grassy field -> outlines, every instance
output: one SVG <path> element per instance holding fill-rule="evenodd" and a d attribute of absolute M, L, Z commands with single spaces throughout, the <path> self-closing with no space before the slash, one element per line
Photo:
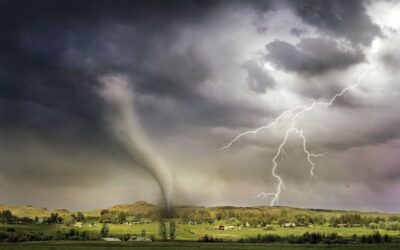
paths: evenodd
<path fill-rule="evenodd" d="M 188 206 L 175 207 L 175 219 L 177 223 L 176 242 L 163 242 L 157 241 L 148 243 L 132 242 L 107 242 L 99 241 L 102 225 L 100 218 L 101 210 L 84 211 L 87 220 L 81 228 L 68 226 L 74 223 L 56 224 L 37 223 L 29 224 L 0 224 L 0 232 L 10 237 L 0 244 L 0 249 L 29 249 L 33 250 L 62 249 L 126 249 L 130 248 L 139 249 L 191 249 L 195 247 L 203 249 L 270 249 L 274 250 L 319 249 L 328 249 L 326 244 L 311 245 L 259 244 L 253 244 L 233 243 L 238 240 L 245 238 L 254 238 L 258 235 L 276 235 L 286 239 L 278 242 L 294 242 L 291 236 L 300 237 L 305 233 L 337 234 L 342 237 L 348 242 L 354 242 L 352 237 L 355 233 L 358 237 L 357 242 L 369 242 L 360 240 L 362 235 L 371 235 L 377 230 L 367 228 L 364 223 L 362 227 L 334 227 L 328 226 L 330 218 L 348 214 L 351 215 L 355 213 L 365 218 L 377 218 L 381 220 L 389 220 L 392 215 L 378 212 L 366 212 L 310 209 L 283 207 L 232 207 L 228 206 L 211 208 Z M 141 235 L 144 230 L 147 237 L 160 241 L 159 230 L 159 224 L 155 217 L 159 211 L 159 207 L 145 202 L 137 202 L 133 204 L 118 205 L 108 209 L 115 217 L 119 212 L 123 212 L 130 216 L 130 223 L 135 215 L 142 214 L 141 224 L 108 224 L 109 230 L 108 237 L 114 237 L 126 240 L 133 235 Z M 389 235 L 392 243 L 364 245 L 360 244 L 338 245 L 330 246 L 330 249 L 344 250 L 351 249 L 377 250 L 381 249 L 400 250 L 400 230 L 387 230 L 382 229 L 378 230 L 381 235 Z M 0 210 L 11 210 L 13 215 L 22 216 L 45 218 L 56 212 L 65 219 L 71 218 L 72 212 L 64 209 L 50 210 L 43 208 L 36 208 L 32 206 L 14 206 L 0 205 Z M 324 218 L 323 226 L 316 223 L 311 227 L 305 227 L 285 228 L 280 226 L 279 220 L 283 215 L 289 222 L 298 215 Z M 273 217 L 271 230 L 266 230 L 262 227 L 243 227 L 243 225 L 262 225 L 257 223 L 250 224 L 253 218 L 262 219 L 269 216 Z M 20 235 L 27 237 L 27 235 L 40 235 L 39 241 L 52 238 L 52 241 L 40 242 L 6 243 L 4 242 L 13 242 L 12 238 Z M 224 243 L 201 243 L 197 241 L 205 235 L 211 236 L 214 238 L 223 239 Z M 204 223 L 192 225 L 183 222 L 192 222 L 197 220 L 192 218 L 201 218 L 205 214 L 213 220 L 198 220 Z M 218 225 L 235 226 L 233 230 L 215 230 Z M 70 241 L 72 235 L 81 239 L 98 240 L 96 241 Z M 79 231 L 79 234 L 69 232 L 73 229 Z M 85 237 L 79 237 L 85 232 Z M 56 241 L 56 239 L 63 239 L 63 241 Z M 248 219 L 250 223 L 246 223 Z"/>
<path fill-rule="evenodd" d="M 177 224 L 177 240 L 185 241 L 196 241 L 201 237 L 207 234 L 212 236 L 229 240 L 234 240 L 247 237 L 255 236 L 259 234 L 273 234 L 281 236 L 286 236 L 291 235 L 300 236 L 306 232 L 335 233 L 345 237 L 350 237 L 354 234 L 357 234 L 358 236 L 371 234 L 376 231 L 365 227 L 359 228 L 337 228 L 326 226 L 316 226 L 312 228 L 305 227 L 285 228 L 275 225 L 273 230 L 265 230 L 262 228 L 246 228 L 221 231 L 214 229 L 215 225 L 207 224 L 193 225 L 181 224 Z M 109 227 L 110 231 L 108 236 L 113 237 L 118 237 L 130 234 L 130 235 L 135 234 L 139 235 L 143 229 L 146 230 L 147 235 L 154 235 L 158 240 L 159 236 L 159 225 L 156 223 L 148 223 L 150 224 L 127 225 L 110 224 Z M 47 235 L 55 235 L 57 230 L 67 232 L 73 228 L 63 225 L 57 225 L 53 224 L 49 225 L 45 224 L 17 225 L 4 225 L 0 224 L 0 230 L 4 231 L 12 227 L 17 231 L 26 232 L 41 232 Z M 97 223 L 90 227 L 89 224 L 85 224 L 82 228 L 74 228 L 82 232 L 85 231 L 95 237 L 100 234 L 101 224 Z M 379 230 L 381 234 L 387 234 L 390 236 L 400 239 L 400 231 L 395 231 Z"/>
<path fill-rule="evenodd" d="M 171 250 L 175 249 L 184 250 L 189 250 L 195 248 L 206 250 L 259 250 L 263 249 L 274 250 L 300 250 L 307 249 L 320 250 L 324 249 L 341 250 L 395 250 L 400 249 L 400 244 L 368 245 L 336 245 L 332 246 L 322 245 L 301 245 L 267 244 L 246 244 L 224 243 L 208 243 L 186 242 L 175 242 L 171 243 L 169 242 L 165 243 L 161 242 L 143 243 L 128 243 L 124 242 L 120 243 L 94 242 L 67 242 L 42 242 L 20 243 L 14 244 L 4 243 L 0 244 L 0 249 L 5 250 L 59 250 L 57 249 L 66 250 L 83 250 L 87 249 L 92 250 L 92 249 L 101 250 L 105 249 L 110 250 L 135 249 L 139 250 L 156 249 Z"/>

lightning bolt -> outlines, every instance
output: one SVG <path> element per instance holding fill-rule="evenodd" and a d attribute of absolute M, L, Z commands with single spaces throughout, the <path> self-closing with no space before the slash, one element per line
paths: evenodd
<path fill-rule="evenodd" d="M 310 176 L 313 178 L 316 165 L 313 160 L 315 158 L 322 157 L 325 153 L 319 154 L 311 153 L 307 146 L 307 140 L 302 130 L 297 127 L 296 123 L 298 118 L 307 112 L 314 110 L 317 107 L 323 106 L 327 107 L 332 106 L 337 98 L 343 96 L 347 92 L 356 88 L 361 84 L 361 77 L 359 77 L 357 83 L 343 89 L 332 97 L 329 101 L 325 102 L 321 101 L 317 102 L 314 99 L 310 105 L 302 105 L 296 106 L 281 113 L 280 115 L 267 125 L 259 127 L 255 129 L 245 131 L 239 134 L 221 148 L 228 149 L 235 143 L 244 136 L 257 134 L 259 131 L 271 128 L 277 125 L 283 121 L 288 120 L 288 124 L 282 140 L 278 147 L 277 151 L 272 160 L 273 167 L 271 173 L 278 183 L 275 192 L 266 193 L 262 192 L 257 195 L 258 198 L 265 198 L 263 199 L 271 198 L 270 206 L 278 204 L 280 195 L 284 187 L 284 183 L 282 177 L 276 173 L 277 167 L 278 167 L 277 160 L 282 153 L 285 153 L 284 148 L 291 133 L 296 134 L 302 141 L 302 147 L 309 165 L 311 166 L 310 171 Z"/>

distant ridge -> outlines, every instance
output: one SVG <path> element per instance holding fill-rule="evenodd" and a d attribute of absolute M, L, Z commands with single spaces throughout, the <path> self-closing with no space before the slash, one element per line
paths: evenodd
<path fill-rule="evenodd" d="M 228 211 L 237 212 L 242 212 L 246 211 L 256 213 L 266 213 L 279 216 L 283 211 L 289 214 L 304 213 L 324 216 L 329 217 L 339 214 L 348 213 L 359 213 L 364 216 L 379 216 L 386 217 L 394 214 L 389 213 L 348 210 L 335 210 L 312 208 L 299 208 L 283 206 L 276 206 L 272 207 L 268 206 L 254 206 L 248 207 L 226 206 L 218 206 L 208 207 L 188 205 L 175 206 L 175 210 L 177 214 L 190 213 L 192 212 L 197 213 L 205 211 L 213 215 L 219 213 Z M 0 211 L 9 210 L 15 215 L 21 217 L 27 216 L 32 218 L 36 216 L 41 217 L 46 217 L 53 213 L 57 213 L 62 216 L 66 216 L 75 213 L 65 209 L 58 209 L 50 210 L 46 208 L 40 208 L 29 205 L 0 205 Z M 130 214 L 142 214 L 157 213 L 159 210 L 159 206 L 143 201 L 139 201 L 129 204 L 118 204 L 106 209 L 110 211 L 123 212 Z M 103 209 L 94 209 L 96 210 L 82 211 L 87 216 L 99 216 Z"/>

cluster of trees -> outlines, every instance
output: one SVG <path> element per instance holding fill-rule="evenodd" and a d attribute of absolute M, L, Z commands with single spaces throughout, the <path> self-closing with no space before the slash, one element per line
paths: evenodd
<path fill-rule="evenodd" d="M 56 234 L 54 238 L 56 240 L 93 240 L 98 238 L 92 236 L 88 233 L 89 232 L 76 230 L 73 228 L 69 230 L 65 232 L 66 231 L 63 231 L 57 230 Z"/>
<path fill-rule="evenodd" d="M 57 213 L 50 213 L 52 214 L 48 217 L 44 219 L 43 223 L 52 224 L 62 224 L 64 222 L 64 218 Z"/>
<path fill-rule="evenodd" d="M 324 234 L 326 233 L 311 233 L 307 232 L 300 236 L 296 236 L 292 235 L 286 237 L 282 237 L 277 235 L 270 234 L 264 235 L 260 235 L 260 234 L 255 237 L 242 238 L 237 241 L 243 243 L 273 243 L 277 242 L 281 243 L 298 244 L 317 244 L 321 243 L 328 244 L 337 244 L 360 243 L 383 243 L 390 242 L 390 237 L 386 234 L 382 236 L 378 231 L 377 231 L 370 235 L 364 235 L 361 237 L 354 235 L 350 238 L 345 238 L 341 236 L 336 233 Z"/>
<path fill-rule="evenodd" d="M 169 220 L 169 225 L 167 228 L 167 223 L 163 220 L 161 220 L 159 226 L 159 231 L 160 237 L 162 241 L 168 241 L 168 239 L 172 241 L 174 241 L 176 237 L 176 222 L 172 220 L 170 222 Z"/>
<path fill-rule="evenodd" d="M 126 222 L 127 222 L 128 214 L 122 211 L 116 212 L 118 211 L 112 211 L 105 209 L 106 210 L 101 210 L 100 215 L 99 222 L 104 223 L 122 224 Z"/>
<path fill-rule="evenodd" d="M 398 221 L 380 221 L 377 223 L 373 222 L 369 223 L 368 227 L 371 229 L 377 229 L 394 230 L 400 230 L 400 222 Z"/>
<path fill-rule="evenodd" d="M 46 217 L 42 220 L 41 221 L 37 215 L 34 219 L 27 217 L 20 217 L 13 215 L 11 211 L 9 210 L 5 210 L 1 212 L 0 213 L 0 223 L 3 224 L 28 224 L 37 223 L 56 224 L 60 224 L 64 222 L 64 218 L 62 217 L 57 213 L 53 213 L 48 217 Z"/>
<path fill-rule="evenodd" d="M 339 225 L 343 224 L 348 225 L 356 225 L 356 224 L 360 225 L 364 225 L 368 222 L 366 220 L 369 218 L 365 217 L 361 217 L 361 215 L 356 213 L 352 214 L 343 214 L 338 217 L 331 217 L 329 221 L 330 225 L 336 227 Z"/>
<path fill-rule="evenodd" d="M 295 215 L 294 215 L 291 221 L 292 222 L 294 223 L 298 226 L 318 225 L 322 225 L 326 223 L 326 219 L 322 216 L 321 215 L 317 216 L 313 216 L 306 214 L 297 214 Z"/>
<path fill-rule="evenodd" d="M 180 219 L 181 223 L 187 224 L 191 222 L 195 222 L 199 224 L 206 223 L 212 224 L 215 221 L 213 217 L 212 217 L 210 213 L 204 210 L 196 210 L 192 211 L 186 211 L 181 214 L 176 216 Z"/>
<path fill-rule="evenodd" d="M 5 242 L 15 242 L 38 241 L 61 240 L 92 240 L 96 238 L 91 238 L 89 234 L 85 231 L 81 232 L 75 229 L 71 229 L 67 232 L 58 230 L 55 235 L 46 235 L 42 232 L 25 232 L 17 231 L 13 228 L 9 228 L 5 231 L 0 233 L 0 241 Z"/>
<path fill-rule="evenodd" d="M 77 222 L 86 222 L 87 220 L 87 219 L 82 212 L 77 212 L 76 214 L 74 213 L 70 215 L 64 219 L 64 224 L 70 226 L 74 225 Z"/>
<path fill-rule="evenodd" d="M 199 239 L 199 242 L 223 242 L 225 241 L 221 238 L 215 237 L 211 235 L 207 235 L 207 234 L 203 236 Z"/>
<path fill-rule="evenodd" d="M 382 217 L 372 217 L 362 216 L 356 213 L 351 214 L 343 214 L 338 217 L 331 217 L 329 221 L 330 225 L 336 227 L 342 225 L 352 226 L 357 225 L 361 225 L 366 226 L 372 229 L 379 229 L 396 230 L 400 230 L 400 216 L 391 216 L 386 219 Z"/>
<path fill-rule="evenodd" d="M 34 221 L 34 220 L 28 217 L 18 217 L 12 214 L 13 213 L 9 210 L 5 210 L 0 212 L 0 223 L 3 224 L 26 224 L 33 223 Z"/>
<path fill-rule="evenodd" d="M 234 223 L 238 226 L 243 225 L 241 226 L 248 225 L 251 227 L 263 227 L 270 224 L 275 223 L 281 224 L 289 222 L 295 223 L 297 225 L 302 226 L 306 226 L 312 224 L 317 225 L 315 224 L 321 225 L 326 223 L 326 219 L 320 215 L 315 215 L 304 213 L 290 214 L 285 209 L 281 211 L 280 215 L 274 215 L 266 212 L 252 211 L 238 211 L 226 209 L 225 211 L 218 211 L 213 218 L 208 212 L 204 211 L 203 214 L 189 214 L 189 213 L 181 215 L 181 220 L 184 222 L 191 221 L 195 221 L 198 223 L 213 223 L 216 221 L 224 220 L 229 222 Z"/>
<path fill-rule="evenodd" d="M 32 232 L 26 233 L 28 232 L 16 232 L 14 228 L 9 228 L 4 232 L 0 232 L 0 241 L 3 242 L 15 242 L 36 241 L 43 241 L 52 240 L 54 236 L 49 235 L 45 235 L 42 233 Z"/>

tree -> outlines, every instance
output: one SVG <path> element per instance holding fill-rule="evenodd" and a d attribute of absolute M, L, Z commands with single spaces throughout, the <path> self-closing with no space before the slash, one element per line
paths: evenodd
<path fill-rule="evenodd" d="M 161 220 L 159 226 L 159 233 L 162 241 L 167 241 L 168 239 L 167 232 L 167 228 L 164 220 Z"/>
<path fill-rule="evenodd" d="M 61 224 L 63 222 L 63 218 L 58 215 L 60 214 L 56 213 L 51 213 L 50 218 L 49 216 L 46 220 L 47 223 L 51 224 L 55 223 L 53 224 Z"/>
<path fill-rule="evenodd" d="M 78 212 L 76 216 L 76 221 L 80 222 L 84 222 L 86 219 L 83 213 L 82 212 Z"/>
<path fill-rule="evenodd" d="M 141 222 L 143 215 L 141 213 L 137 213 L 136 215 L 135 213 L 134 221 L 137 222 Z"/>
<path fill-rule="evenodd" d="M 107 223 L 103 223 L 101 230 L 100 235 L 102 238 L 105 237 L 107 237 L 108 233 L 109 233 L 109 229 Z"/>
<path fill-rule="evenodd" d="M 170 240 L 173 241 L 175 240 L 176 236 L 176 225 L 175 221 L 170 221 L 169 226 L 169 232 Z"/>
<path fill-rule="evenodd" d="M 71 215 L 66 218 L 65 217 L 64 223 L 65 225 L 70 226 L 74 225 L 76 221 L 76 215 L 75 217 L 73 213 L 72 215 Z"/>
<path fill-rule="evenodd" d="M 4 211 L 0 213 L 1 217 L 1 222 L 6 224 L 10 223 L 14 220 L 14 216 L 13 216 L 11 211 L 9 210 L 4 210 Z"/>
<path fill-rule="evenodd" d="M 143 229 L 141 231 L 141 237 L 146 237 L 146 231 L 147 230 Z"/>
<path fill-rule="evenodd" d="M 126 220 L 127 216 L 126 213 L 122 212 L 119 212 L 116 219 L 116 223 L 119 224 L 123 224 Z"/>

